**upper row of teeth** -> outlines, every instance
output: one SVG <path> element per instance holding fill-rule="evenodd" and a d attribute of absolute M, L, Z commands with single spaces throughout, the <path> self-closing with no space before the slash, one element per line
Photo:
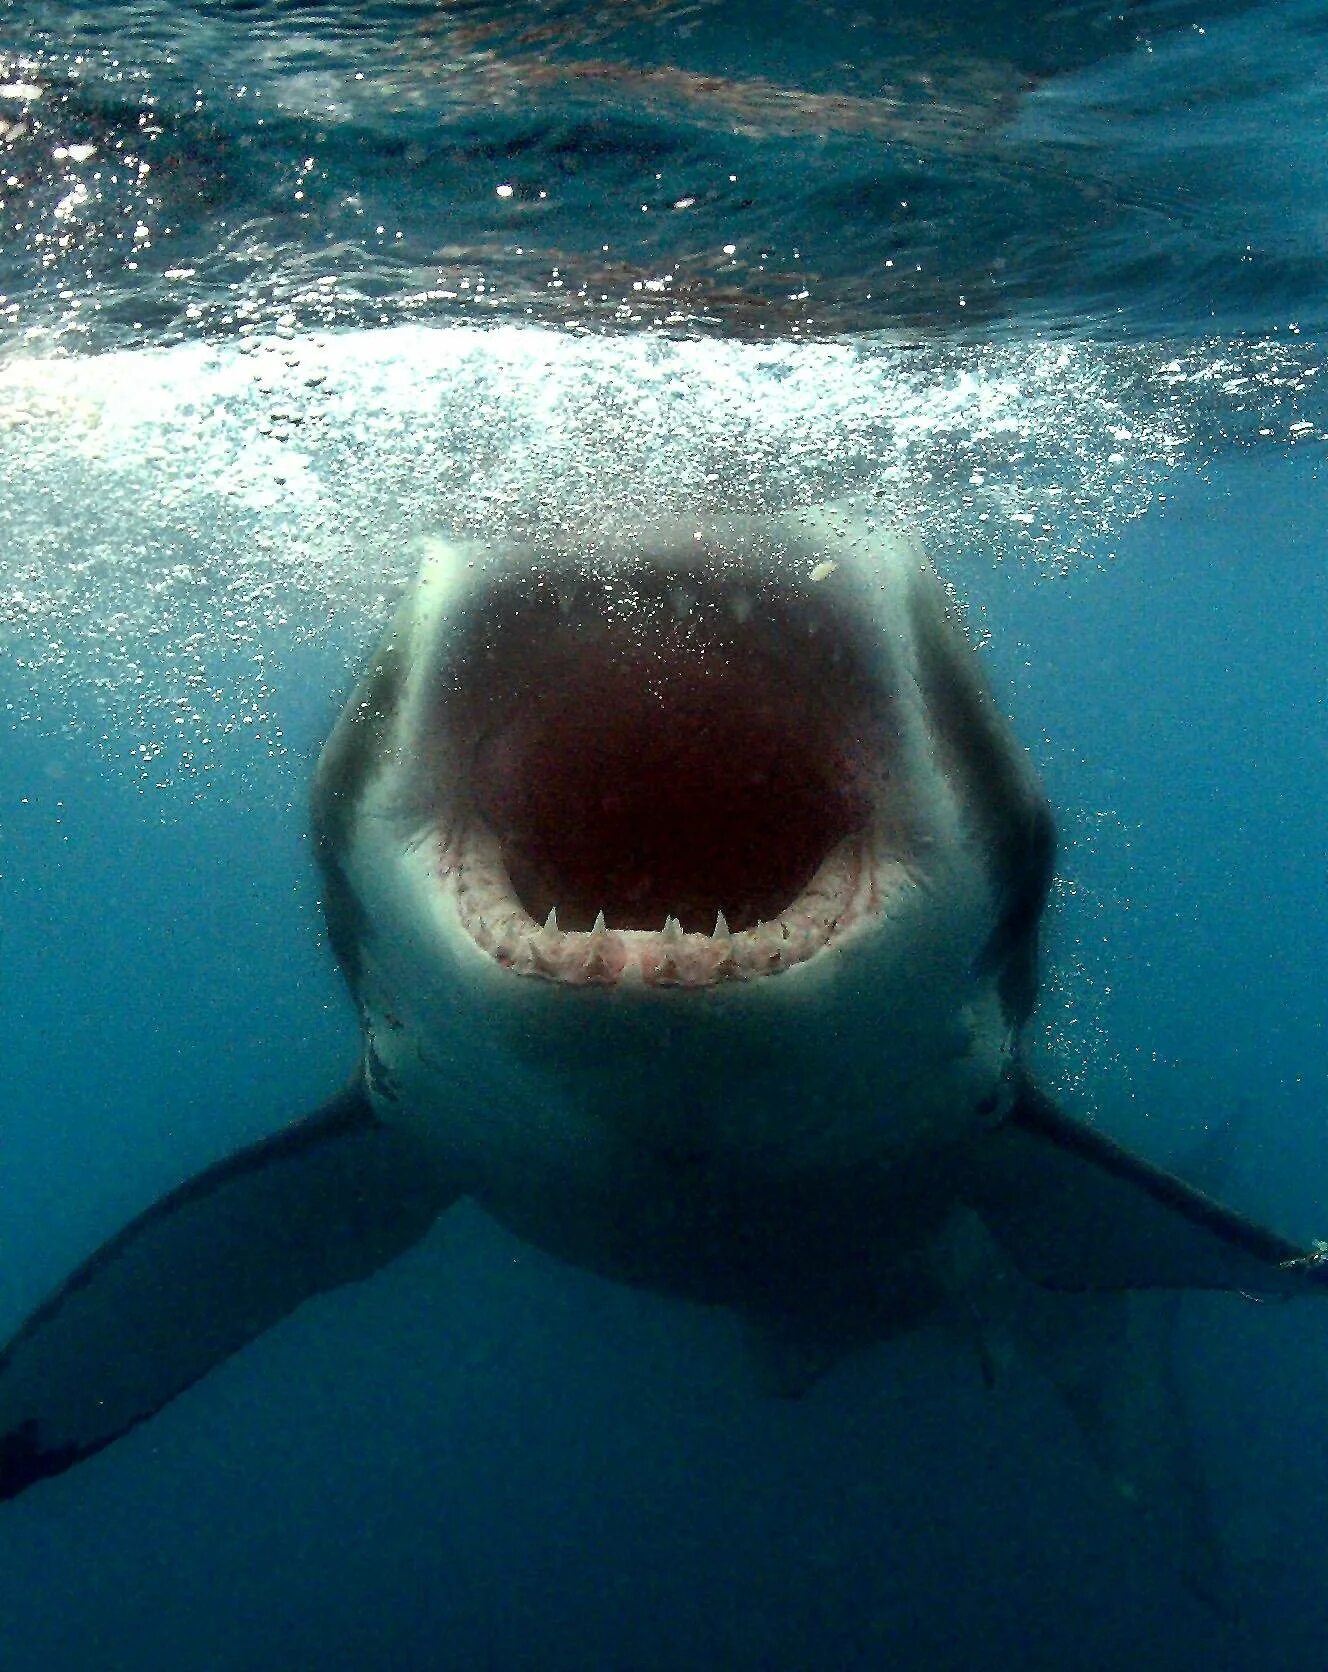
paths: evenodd
<path fill-rule="evenodd" d="M 704 594 L 691 587 L 677 585 L 668 589 L 667 598 L 675 619 L 681 621 L 688 619 L 702 603 L 726 608 L 739 625 L 745 624 L 751 616 L 753 603 L 750 593 L 741 588 L 719 594 L 708 592 Z M 571 586 L 558 589 L 558 611 L 564 619 L 570 619 L 579 603 L 587 594 L 580 586 Z M 642 602 L 641 595 L 630 593 L 625 596 L 633 605 Z"/>

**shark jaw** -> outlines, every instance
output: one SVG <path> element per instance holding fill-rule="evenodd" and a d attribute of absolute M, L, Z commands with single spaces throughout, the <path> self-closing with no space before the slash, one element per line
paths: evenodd
<path fill-rule="evenodd" d="M 384 1119 L 407 1119 L 445 1144 L 448 1163 L 474 1177 L 497 1168 L 497 1126 L 512 1125 L 552 1169 L 584 1170 L 609 1132 L 770 1157 L 780 1167 L 907 1151 L 994 1118 L 1017 1035 L 1034 998 L 1037 931 L 1049 878 L 1052 827 L 1036 778 L 993 703 L 936 574 L 900 536 L 820 515 L 711 522 L 622 534 L 608 552 L 437 542 L 320 756 L 312 800 L 328 928 L 365 1028 L 367 1085 Z M 522 1215 L 506 1185 L 476 1193 L 513 1223 Z"/>
<path fill-rule="evenodd" d="M 810 573 L 686 568 L 677 560 L 621 566 L 607 575 L 563 570 L 509 576 L 477 596 L 460 614 L 449 682 L 433 717 L 455 769 L 435 808 L 437 873 L 463 931 L 497 964 L 519 975 L 569 984 L 704 987 L 780 974 L 817 957 L 881 910 L 882 895 L 907 875 L 906 814 L 894 780 L 899 754 L 890 690 L 847 601 Z"/>

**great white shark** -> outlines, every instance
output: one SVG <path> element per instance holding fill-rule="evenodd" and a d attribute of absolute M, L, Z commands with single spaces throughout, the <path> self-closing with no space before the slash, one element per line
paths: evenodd
<path fill-rule="evenodd" d="M 1065 1113 L 1032 1078 L 1021 1042 L 1037 997 L 1039 932 L 1053 872 L 1054 823 L 1032 766 L 991 698 L 976 655 L 936 573 L 899 532 L 826 513 L 645 528 L 591 548 L 437 541 L 319 756 L 311 803 L 329 937 L 359 1014 L 362 1049 L 350 1084 L 321 1108 L 184 1183 L 122 1230 L 33 1312 L 0 1355 L 0 1496 L 11 1497 L 101 1450 L 312 1295 L 369 1276 L 419 1240 L 450 1205 L 468 1195 L 521 1238 L 594 1272 L 741 1314 L 774 1386 L 796 1392 L 845 1351 L 944 1318 L 971 1338 L 985 1374 L 994 1374 L 998 1336 L 1038 1356 L 1122 1486 L 1137 1499 L 1144 1475 L 1178 1476 L 1158 1400 L 1140 1402 L 1123 1370 L 1127 1296 L 1138 1290 L 1212 1289 L 1283 1298 L 1328 1288 L 1328 1248 L 1292 1244 Z"/>

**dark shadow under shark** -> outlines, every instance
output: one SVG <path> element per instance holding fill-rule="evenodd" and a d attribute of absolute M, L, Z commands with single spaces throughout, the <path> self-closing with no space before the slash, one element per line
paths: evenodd
<path fill-rule="evenodd" d="M 824 515 L 726 521 L 630 535 L 582 552 L 437 545 L 321 754 L 312 801 L 330 936 L 360 1013 L 364 1047 L 354 1080 L 319 1111 L 185 1182 L 116 1235 L 26 1320 L 0 1356 L 0 1497 L 10 1497 L 98 1452 L 311 1296 L 372 1274 L 420 1239 L 447 1206 L 469 1194 L 522 1238 L 611 1277 L 740 1313 L 771 1386 L 797 1393 L 845 1352 L 942 1319 L 972 1340 L 988 1378 L 1006 1346 L 1032 1355 L 1056 1384 L 1106 1467 L 1207 1595 L 1221 1590 L 1202 1498 L 1169 1380 L 1168 1317 L 1132 1305 L 1138 1292 L 1206 1289 L 1285 1298 L 1328 1288 L 1328 1249 L 1294 1245 L 1072 1118 L 1032 1081 L 1020 1045 L 1036 997 L 1038 933 L 1052 873 L 1053 824 L 1031 767 L 994 705 L 935 574 L 897 536 Z"/>

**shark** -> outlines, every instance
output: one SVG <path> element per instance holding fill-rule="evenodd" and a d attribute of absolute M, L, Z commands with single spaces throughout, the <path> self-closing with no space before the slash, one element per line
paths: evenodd
<path fill-rule="evenodd" d="M 1278 1299 L 1328 1291 L 1328 1244 L 1297 1245 L 1121 1145 L 1063 1108 L 1033 1075 L 1025 1039 L 1038 994 L 1039 940 L 1056 858 L 1053 817 L 1031 762 L 993 699 L 961 615 L 934 568 L 896 525 L 822 510 L 752 518 L 716 514 L 575 541 L 436 540 L 318 757 L 311 813 L 329 939 L 359 1016 L 360 1050 L 350 1081 L 313 1111 L 179 1185 L 102 1246 L 24 1321 L 0 1353 L 0 1498 L 12 1498 L 101 1451 L 311 1297 L 372 1276 L 420 1240 L 453 1203 L 469 1197 L 522 1240 L 615 1280 L 735 1313 L 767 1387 L 798 1395 L 848 1352 L 942 1322 L 968 1342 L 989 1382 L 1006 1351 L 1028 1352 L 1045 1368 L 1126 1497 L 1170 1496 L 1192 1547 L 1206 1541 L 1156 1329 L 1138 1327 L 1137 1298 L 1209 1289 Z"/>

